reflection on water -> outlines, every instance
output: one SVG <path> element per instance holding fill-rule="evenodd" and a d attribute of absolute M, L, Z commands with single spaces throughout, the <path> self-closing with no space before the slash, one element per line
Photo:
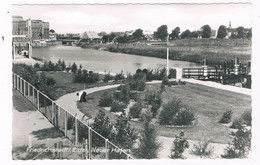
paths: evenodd
<path fill-rule="evenodd" d="M 149 57 L 132 55 L 121 53 L 116 53 L 105 51 L 91 49 L 87 49 L 78 47 L 68 46 L 55 46 L 51 47 L 33 48 L 33 57 L 41 58 L 42 59 L 48 61 L 50 60 L 54 62 L 58 61 L 59 59 L 64 60 L 67 65 L 69 64 L 71 65 L 74 61 L 78 65 L 82 65 L 86 69 L 90 69 L 96 71 L 118 73 L 122 71 L 125 73 L 128 72 L 134 73 L 138 69 L 150 68 L 153 69 L 166 67 L 166 60 L 162 59 Z M 194 67 L 199 65 L 194 63 L 174 60 L 170 60 L 169 63 L 170 67 L 176 67 L 180 68 L 187 67 Z"/>

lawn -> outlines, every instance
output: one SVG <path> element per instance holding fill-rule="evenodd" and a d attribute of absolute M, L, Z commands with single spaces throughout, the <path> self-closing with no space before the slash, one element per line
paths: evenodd
<path fill-rule="evenodd" d="M 185 132 L 186 139 L 195 140 L 209 140 L 213 142 L 221 143 L 225 143 L 230 142 L 231 138 L 230 134 L 233 130 L 219 123 L 218 122 L 225 111 L 229 110 L 233 110 L 233 119 L 238 118 L 243 112 L 247 110 L 251 110 L 251 97 L 246 95 L 234 93 L 229 91 L 221 90 L 196 84 L 187 83 L 186 85 L 173 87 L 166 87 L 166 89 L 162 95 L 164 105 L 166 103 L 174 97 L 180 98 L 185 105 L 194 108 L 196 112 L 196 119 L 194 125 L 189 127 L 173 128 L 162 126 L 160 127 L 157 123 L 159 134 L 168 137 L 173 137 L 177 134 L 182 130 L 186 131 Z M 98 102 L 100 97 L 104 91 L 100 91 L 89 95 L 87 97 L 88 102 L 84 103 L 78 103 L 78 108 L 84 113 L 92 117 L 96 116 L 99 110 L 103 110 L 113 123 L 117 117 L 113 114 L 98 106 Z M 142 129 L 142 123 L 138 122 L 130 121 L 133 128 Z M 160 84 L 154 84 L 152 85 L 147 85 L 146 89 L 159 89 Z M 110 89 L 111 93 L 117 89 Z"/>
<path fill-rule="evenodd" d="M 166 58 L 166 49 L 168 46 L 170 51 L 169 58 L 175 60 L 175 59 L 186 61 L 193 62 L 201 64 L 203 59 L 207 59 L 208 66 L 213 66 L 221 64 L 225 61 L 231 61 L 231 59 L 236 59 L 234 58 L 239 57 L 241 62 L 245 65 L 251 58 L 251 53 L 252 49 L 250 40 L 229 40 L 199 39 L 193 39 L 189 40 L 181 40 L 171 41 L 169 46 L 163 45 L 132 44 L 132 43 L 127 44 L 107 45 L 105 44 L 95 45 L 91 47 L 97 49 L 102 48 L 106 48 L 103 50 L 106 50 L 114 52 L 118 52 L 137 55 L 153 57 L 162 58 Z"/>
<path fill-rule="evenodd" d="M 60 72 L 45 72 L 46 74 L 46 76 L 53 77 L 56 82 L 57 83 L 53 85 L 52 89 L 52 93 L 54 96 L 55 100 L 68 93 L 73 93 L 71 92 L 79 91 L 85 89 L 99 86 L 115 84 L 115 82 L 111 82 L 105 83 L 101 81 L 97 83 L 92 84 L 74 83 L 73 82 L 74 73 Z M 103 78 L 103 75 L 100 75 L 100 80 L 104 79 Z"/>

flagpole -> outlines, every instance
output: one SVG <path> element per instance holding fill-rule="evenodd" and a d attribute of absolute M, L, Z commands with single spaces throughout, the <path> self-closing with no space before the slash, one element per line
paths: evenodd
<path fill-rule="evenodd" d="M 167 63 L 166 74 L 168 78 L 169 72 L 169 50 L 168 46 L 169 38 L 169 34 L 167 37 Z"/>

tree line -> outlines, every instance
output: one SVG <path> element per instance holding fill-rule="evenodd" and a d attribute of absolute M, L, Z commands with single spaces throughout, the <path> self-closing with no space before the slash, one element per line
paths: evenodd
<path fill-rule="evenodd" d="M 181 31 L 180 27 L 175 27 L 169 34 L 167 25 L 161 25 L 153 34 L 153 38 L 156 39 L 163 41 L 166 41 L 169 36 L 169 40 L 187 39 L 200 37 L 203 38 L 210 38 L 212 35 L 212 28 L 208 25 L 206 25 L 202 26 L 200 30 L 197 30 L 191 31 L 187 29 L 182 32 Z M 236 28 L 230 29 L 223 25 L 222 25 L 218 27 L 216 39 L 217 38 L 222 39 L 227 37 L 229 34 L 229 38 L 233 39 L 237 38 L 244 39 L 251 39 L 252 35 L 252 28 L 248 29 L 247 29 L 242 26 L 240 26 Z M 102 39 L 104 43 L 114 41 L 120 43 L 124 43 L 140 41 L 149 39 L 144 34 L 142 29 L 137 29 L 130 35 L 124 34 L 119 36 L 115 33 L 107 34 L 103 35 Z"/>

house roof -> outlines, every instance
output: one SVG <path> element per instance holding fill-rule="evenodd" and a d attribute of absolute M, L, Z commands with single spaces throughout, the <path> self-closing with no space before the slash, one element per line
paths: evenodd
<path fill-rule="evenodd" d="M 92 31 L 87 31 L 83 33 L 80 37 L 82 39 L 97 39 L 102 37 L 100 36 L 96 33 L 97 32 Z"/>

